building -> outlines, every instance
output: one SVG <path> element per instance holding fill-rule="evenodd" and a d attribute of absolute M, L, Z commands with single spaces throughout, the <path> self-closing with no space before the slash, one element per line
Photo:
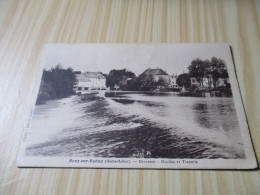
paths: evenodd
<path fill-rule="evenodd" d="M 79 72 L 76 74 L 77 83 L 75 87 L 76 92 L 78 92 L 88 90 L 102 90 L 106 89 L 106 79 L 104 75 L 100 72 L 87 72 L 83 73 Z"/>
<path fill-rule="evenodd" d="M 199 79 L 199 78 L 194 77 L 190 77 L 191 84 L 192 86 L 196 86 L 202 88 L 212 88 L 214 87 L 212 78 L 210 77 L 204 77 Z"/>
<path fill-rule="evenodd" d="M 230 82 L 229 78 L 219 78 L 218 81 L 218 86 L 222 86 L 226 87 L 230 86 Z"/>
<path fill-rule="evenodd" d="M 200 78 L 202 79 L 202 82 L 199 82 L 199 79 L 195 77 L 190 77 L 191 83 L 192 86 L 196 86 L 202 88 L 214 88 L 214 84 L 213 79 L 211 75 L 210 75 L 207 77 Z M 226 86 L 230 85 L 229 78 L 218 78 L 218 79 L 215 84 L 217 88 L 218 87 L 228 87 Z"/>
<path fill-rule="evenodd" d="M 142 80 L 148 80 L 149 78 L 153 78 L 154 81 L 157 82 L 161 80 L 165 82 L 162 83 L 164 83 L 163 86 L 157 86 L 160 88 L 178 89 L 180 89 L 176 82 L 178 77 L 177 75 L 168 75 L 166 72 L 159 68 L 154 69 L 150 69 L 150 68 L 146 70 L 140 75 L 140 78 L 142 78 Z"/>
<path fill-rule="evenodd" d="M 176 83 L 178 76 L 176 75 L 170 75 L 169 78 L 169 87 L 172 88 L 177 88 L 175 89 L 181 88 L 177 85 L 177 81 Z"/>
<path fill-rule="evenodd" d="M 197 81 L 199 80 L 195 77 L 190 77 L 191 84 L 192 86 L 196 86 L 199 87 L 200 86 L 200 82 Z"/>
<path fill-rule="evenodd" d="M 143 72 L 140 76 L 140 78 L 144 79 L 148 79 L 148 78 L 152 77 L 155 82 L 157 82 L 161 79 L 162 79 L 166 82 L 169 83 L 169 76 L 166 72 L 161 69 L 157 68 L 155 69 L 151 69 L 149 68 Z"/>

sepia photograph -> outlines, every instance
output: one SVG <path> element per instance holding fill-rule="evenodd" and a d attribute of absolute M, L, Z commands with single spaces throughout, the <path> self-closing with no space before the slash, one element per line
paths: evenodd
<path fill-rule="evenodd" d="M 32 100 L 33 107 L 25 130 L 17 160 L 17 167 L 69 167 L 112 168 L 145 168 L 232 169 L 249 169 L 256 168 L 256 162 L 235 73 L 231 50 L 229 44 L 209 44 L 71 44 L 46 44 L 43 50 L 38 78 L 35 84 L 35 96 Z"/>

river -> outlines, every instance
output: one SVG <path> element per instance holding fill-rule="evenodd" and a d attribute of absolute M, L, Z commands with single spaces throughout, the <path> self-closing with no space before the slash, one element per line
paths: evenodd
<path fill-rule="evenodd" d="M 48 101 L 46 104 L 36 106 L 31 124 L 31 130 L 27 137 L 27 141 L 28 145 L 25 151 L 26 156 L 49 156 L 72 157 L 117 157 L 150 158 L 191 158 L 195 159 L 206 158 L 210 159 L 217 158 L 233 159 L 238 158 L 245 158 L 236 112 L 232 98 L 218 98 L 180 97 L 175 93 L 152 93 L 118 92 L 105 92 L 97 95 L 79 96 L 72 96 L 68 98 Z"/>

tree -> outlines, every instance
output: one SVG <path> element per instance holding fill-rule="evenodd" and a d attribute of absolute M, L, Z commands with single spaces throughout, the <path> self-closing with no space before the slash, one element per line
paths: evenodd
<path fill-rule="evenodd" d="M 203 87 L 203 79 L 208 73 L 210 67 L 210 63 L 209 60 L 202 60 L 198 58 L 194 60 L 190 63 L 192 64 L 188 66 L 189 73 L 190 77 L 196 77 L 198 81 L 199 82 L 201 87 Z"/>
<path fill-rule="evenodd" d="M 187 88 L 191 86 L 191 83 L 189 75 L 186 73 L 179 75 L 176 80 L 177 85 L 183 87 Z"/>
<path fill-rule="evenodd" d="M 48 83 L 45 83 L 44 80 L 42 80 L 40 86 L 40 88 L 36 102 L 36 104 L 42 104 L 46 102 L 46 101 L 55 97 L 57 97 L 56 92 L 52 86 Z"/>
<path fill-rule="evenodd" d="M 210 61 L 208 60 L 202 60 L 198 58 L 192 61 L 191 63 L 192 64 L 188 66 L 189 72 L 189 76 L 192 77 L 196 77 L 197 81 L 200 83 L 200 87 L 204 87 L 203 84 L 203 78 L 207 78 L 208 82 L 208 87 L 211 88 L 213 83 L 213 88 L 216 88 L 219 81 L 219 78 L 228 78 L 228 74 L 226 65 L 224 60 L 221 59 L 216 57 L 212 57 Z"/>
<path fill-rule="evenodd" d="M 66 97 L 72 94 L 73 94 L 73 85 L 75 84 L 76 80 L 75 74 L 73 73 L 73 69 L 69 68 L 67 69 L 63 69 L 61 65 L 57 65 L 56 67 L 51 69 L 48 75 L 48 78 L 46 78 L 45 82 L 50 83 L 55 90 L 57 95 L 57 98 L 61 98 Z"/>
<path fill-rule="evenodd" d="M 141 90 L 141 82 L 139 77 L 137 77 L 133 78 L 130 82 L 129 80 L 128 86 L 128 90 L 133 91 L 137 91 Z"/>
<path fill-rule="evenodd" d="M 129 77 L 132 81 L 135 77 L 135 74 L 132 72 L 125 69 L 121 70 L 116 70 L 114 69 L 110 71 L 106 78 L 106 85 L 111 88 L 109 89 L 114 89 L 115 84 L 121 88 L 119 89 L 128 90 L 129 86 L 128 79 Z"/>
<path fill-rule="evenodd" d="M 209 73 L 211 74 L 213 81 L 213 85 L 215 89 L 217 85 L 217 83 L 219 78 L 227 78 L 229 77 L 227 71 L 226 65 L 224 61 L 224 60 L 214 57 L 212 57 L 210 63 Z"/>
<path fill-rule="evenodd" d="M 151 91 L 157 88 L 157 82 L 155 81 L 153 76 L 151 75 L 147 75 L 149 76 L 141 77 L 140 78 L 140 89 L 144 91 Z"/>
<path fill-rule="evenodd" d="M 162 78 L 160 77 L 158 81 L 157 82 L 157 86 L 166 86 L 167 85 L 166 81 Z"/>
<path fill-rule="evenodd" d="M 37 101 L 37 103 L 43 103 L 48 100 L 52 99 L 68 97 L 74 93 L 73 88 L 76 82 L 76 78 L 75 74 L 71 68 L 65 69 L 63 69 L 61 65 L 58 64 L 55 68 L 53 68 L 50 70 L 44 70 L 43 72 L 42 79 L 38 96 Z"/>

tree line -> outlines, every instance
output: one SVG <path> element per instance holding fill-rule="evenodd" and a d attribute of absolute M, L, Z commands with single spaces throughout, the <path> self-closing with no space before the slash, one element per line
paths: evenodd
<path fill-rule="evenodd" d="M 126 91 L 151 91 L 156 89 L 160 86 L 165 86 L 166 84 L 165 80 L 161 78 L 157 81 L 156 82 L 154 78 L 152 75 L 146 76 L 137 76 L 132 72 L 125 69 L 121 70 L 114 70 L 114 69 L 110 71 L 108 75 L 106 75 L 106 86 L 110 88 L 112 90 L 118 89 Z"/>
<path fill-rule="evenodd" d="M 44 103 L 48 100 L 60 98 L 64 98 L 74 94 L 73 87 L 76 83 L 76 77 L 74 73 L 72 68 L 64 69 L 63 69 L 61 65 L 58 65 L 54 68 L 49 69 L 51 70 L 43 70 L 42 78 L 38 95 L 36 102 L 36 104 L 40 104 Z"/>
<path fill-rule="evenodd" d="M 191 77 L 195 77 L 202 88 L 203 84 L 203 78 L 207 78 L 213 85 L 214 88 L 217 88 L 217 86 L 219 78 L 227 78 L 229 77 L 226 65 L 224 60 L 221 59 L 216 57 L 212 57 L 211 60 L 203 60 L 199 58 L 192 60 L 191 64 L 188 67 L 188 73 L 180 74 L 176 82 L 179 86 L 189 88 L 191 85 L 190 79 Z"/>
<path fill-rule="evenodd" d="M 56 67 L 49 70 L 43 70 L 43 73 L 41 82 L 39 92 L 36 103 L 41 104 L 48 100 L 60 98 L 64 98 L 74 94 L 73 87 L 77 82 L 75 73 L 72 68 L 63 69 L 61 65 L 57 65 Z M 192 60 L 191 64 L 188 67 L 188 73 L 185 73 L 178 76 L 176 82 L 178 86 L 188 89 L 192 87 L 190 79 L 191 77 L 195 77 L 202 87 L 203 83 L 203 78 L 208 78 L 213 84 L 216 89 L 219 78 L 228 78 L 228 74 L 226 65 L 223 59 L 212 57 L 211 60 L 203 60 L 199 58 Z M 145 76 L 141 75 L 137 76 L 132 72 L 124 69 L 122 70 L 111 70 L 108 75 L 103 74 L 106 78 L 106 86 L 112 89 L 116 89 L 134 91 L 152 91 L 164 86 L 167 91 L 167 82 L 162 78 L 160 78 L 156 81 L 153 75 L 147 75 Z"/>
<path fill-rule="evenodd" d="M 224 60 L 216 57 L 212 57 L 211 60 L 203 60 L 199 58 L 192 60 L 191 63 L 188 67 L 188 73 L 184 73 L 179 75 L 176 80 L 176 84 L 181 87 L 185 87 L 187 89 L 191 89 L 191 77 L 195 77 L 202 88 L 203 86 L 203 78 L 208 78 L 209 82 L 213 84 L 214 88 L 217 88 L 219 78 L 228 78 L 228 74 L 226 65 Z M 139 75 L 141 76 L 135 76 L 135 74 L 125 69 L 122 70 L 111 70 L 109 74 L 107 75 L 106 80 L 107 87 L 111 87 L 109 88 L 114 90 L 116 85 L 120 90 L 139 91 L 152 91 L 159 88 L 164 86 L 167 91 L 167 82 L 162 78 L 156 81 L 152 75 L 146 76 Z M 127 82 L 126 78 L 130 78 Z"/>

